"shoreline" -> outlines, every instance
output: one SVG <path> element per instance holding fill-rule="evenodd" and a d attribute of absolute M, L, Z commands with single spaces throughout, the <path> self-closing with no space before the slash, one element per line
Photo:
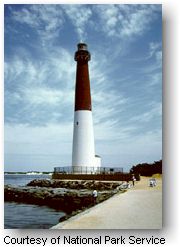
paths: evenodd
<path fill-rule="evenodd" d="M 67 181 L 43 179 L 35 179 L 27 184 L 26 186 L 15 186 L 5 185 L 4 190 L 5 197 L 4 195 L 5 202 L 13 202 L 44 206 L 58 210 L 63 211 L 66 215 L 60 218 L 59 221 L 60 222 L 64 221 L 84 211 L 89 208 L 94 207 L 94 202 L 92 192 L 94 189 L 98 189 L 98 199 L 97 204 L 101 203 L 111 197 L 118 192 L 124 192 L 120 188 L 123 182 L 117 182 L 85 181 Z"/>
<path fill-rule="evenodd" d="M 102 200 L 95 205 L 91 204 L 89 200 L 92 200 L 92 192 L 94 188 L 94 184 L 93 181 L 58 181 L 61 183 L 65 183 L 67 187 L 71 186 L 73 187 L 72 192 L 76 187 L 78 194 L 81 188 L 83 193 L 87 196 L 87 191 L 89 191 L 88 203 L 80 209 L 79 206 L 69 212 L 64 216 L 60 217 L 59 222 L 61 222 L 49 228 L 50 229 L 160 229 L 162 226 L 162 175 L 157 174 L 151 177 L 155 177 L 157 181 L 157 187 L 149 187 L 148 184 L 150 177 L 141 177 L 140 181 L 135 182 L 135 186 L 127 190 L 126 182 L 114 181 L 115 182 L 109 181 L 95 181 L 99 188 L 105 189 L 101 186 L 108 185 L 114 184 L 114 194 L 110 189 L 108 197 Z M 45 190 L 37 196 L 42 196 L 44 192 L 47 198 L 47 195 L 48 190 L 55 196 L 57 191 L 70 191 L 70 189 L 54 188 L 50 188 L 52 180 L 46 179 L 40 181 L 46 181 L 45 184 L 40 184 L 46 187 L 39 188 L 37 182 L 32 186 L 16 186 L 16 188 L 20 188 L 24 187 L 25 191 L 31 190 L 38 191 L 39 189 Z M 74 200 L 79 199 L 75 196 L 68 201 L 67 205 L 71 205 Z M 84 183 L 91 185 L 91 189 L 87 190 L 83 188 Z M 43 200 L 42 200 L 44 204 L 40 204 L 52 208 Z M 53 205 L 61 205 L 58 201 L 54 201 Z M 24 204 L 24 198 L 19 202 Z M 59 184 L 60 188 L 65 185 Z M 78 197 L 83 198 L 79 193 Z M 104 193 L 103 189 L 100 193 Z M 54 190 L 55 194 L 51 192 Z M 39 204 L 34 203 L 35 206 Z M 118 187 L 116 183 L 118 183 Z"/>
<path fill-rule="evenodd" d="M 157 187 L 148 187 L 149 177 L 141 177 L 141 180 L 135 183 L 135 186 L 130 189 L 125 193 L 120 194 L 118 193 L 107 200 L 89 209 L 74 216 L 69 219 L 50 228 L 51 229 L 161 229 L 162 227 L 162 177 L 157 175 Z"/>

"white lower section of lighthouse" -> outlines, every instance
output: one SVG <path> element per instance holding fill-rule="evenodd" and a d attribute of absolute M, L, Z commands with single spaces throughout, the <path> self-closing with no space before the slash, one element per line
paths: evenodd
<path fill-rule="evenodd" d="M 97 171 L 101 164 L 101 161 L 99 156 L 95 156 L 94 137 L 93 125 L 92 116 L 92 112 L 88 110 L 77 110 L 79 111 L 75 111 L 74 120 L 74 124 L 73 143 L 72 162 L 72 166 L 75 173 L 93 173 Z"/>

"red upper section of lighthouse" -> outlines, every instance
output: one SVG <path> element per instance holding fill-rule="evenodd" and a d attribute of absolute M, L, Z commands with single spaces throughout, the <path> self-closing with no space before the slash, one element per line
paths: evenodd
<path fill-rule="evenodd" d="M 90 84 L 88 66 L 88 62 L 90 59 L 90 54 L 87 49 L 87 45 L 83 43 L 79 43 L 78 46 L 78 51 L 76 51 L 74 59 L 77 61 L 76 81 L 75 100 L 75 111 L 82 110 L 87 110 L 91 111 L 92 107 L 91 106 L 91 101 Z"/>

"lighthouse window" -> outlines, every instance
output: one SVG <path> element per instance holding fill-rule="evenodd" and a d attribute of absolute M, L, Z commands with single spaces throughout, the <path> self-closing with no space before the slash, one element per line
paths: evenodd
<path fill-rule="evenodd" d="M 75 123 L 78 125 L 78 122 Z"/>

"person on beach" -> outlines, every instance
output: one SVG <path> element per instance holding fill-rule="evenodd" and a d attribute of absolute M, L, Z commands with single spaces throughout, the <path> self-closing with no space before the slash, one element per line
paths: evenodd
<path fill-rule="evenodd" d="M 136 179 L 134 175 L 132 177 L 132 181 L 133 187 L 135 184 Z"/>
<path fill-rule="evenodd" d="M 98 196 L 97 190 L 94 190 L 92 196 L 93 194 L 93 203 L 96 204 L 97 202 L 97 194 Z"/>

